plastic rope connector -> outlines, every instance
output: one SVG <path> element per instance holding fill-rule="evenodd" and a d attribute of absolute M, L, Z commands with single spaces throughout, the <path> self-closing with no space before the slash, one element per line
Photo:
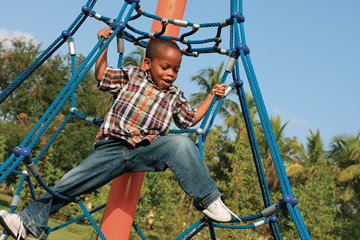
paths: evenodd
<path fill-rule="evenodd" d="M 235 11 L 231 13 L 231 18 L 236 18 L 238 23 L 243 22 L 245 21 L 245 17 L 239 12 Z"/>
<path fill-rule="evenodd" d="M 234 81 L 235 84 L 238 89 L 239 87 L 243 86 L 243 81 L 241 80 L 237 80 L 239 81 Z"/>
<path fill-rule="evenodd" d="M 241 44 L 237 44 L 236 47 L 236 48 L 238 51 L 243 50 L 244 54 L 246 55 L 250 53 L 250 49 L 245 45 L 240 43 Z"/>
<path fill-rule="evenodd" d="M 113 22 L 109 24 L 110 28 L 113 30 L 114 30 L 119 27 L 120 27 L 121 30 L 125 29 L 126 25 L 125 23 L 121 22 Z"/>
<path fill-rule="evenodd" d="M 270 223 L 276 223 L 277 221 L 277 217 L 275 216 L 268 216 L 268 219 Z"/>
<path fill-rule="evenodd" d="M 276 204 L 274 204 L 266 208 L 261 212 L 264 217 L 268 217 L 268 216 L 272 215 L 278 211 L 276 208 Z"/>
<path fill-rule="evenodd" d="M 30 149 L 26 148 L 27 147 L 18 146 L 13 149 L 13 153 L 14 153 L 16 157 L 23 156 L 24 156 L 24 160 L 22 160 L 26 163 L 24 164 L 31 164 L 32 162 L 29 156 L 30 156 L 31 152 Z"/>
<path fill-rule="evenodd" d="M 298 202 L 298 200 L 295 196 L 288 194 L 286 195 L 284 195 L 282 199 L 282 201 L 286 203 L 290 203 L 292 207 L 296 206 Z"/>
<path fill-rule="evenodd" d="M 61 33 L 63 37 L 64 38 L 66 39 L 73 36 L 71 34 L 69 31 L 65 30 L 63 31 L 61 32 L 63 33 Z"/>
<path fill-rule="evenodd" d="M 82 10 L 85 14 L 89 15 L 89 14 L 91 10 L 91 8 L 87 6 L 83 6 L 82 9 Z"/>

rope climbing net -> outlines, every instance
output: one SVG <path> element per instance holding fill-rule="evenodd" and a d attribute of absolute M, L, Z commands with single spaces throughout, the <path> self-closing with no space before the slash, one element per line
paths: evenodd
<path fill-rule="evenodd" d="M 96 0 L 88 0 L 81 12 L 68 29 L 63 32 L 39 57 L 0 94 L 0 105 L 17 88 L 64 43 L 68 42 L 72 65 L 72 77 L 19 146 L 14 147 L 13 154 L 0 166 L 0 184 L 12 173 L 21 175 L 21 180 L 11 205 L 11 213 L 15 211 L 18 205 L 23 184 L 27 180 L 34 201 L 36 197 L 29 173 L 50 193 L 56 197 L 64 200 L 77 202 L 83 211 L 83 215 L 54 228 L 47 227 L 41 239 L 46 239 L 51 232 L 87 217 L 101 239 L 106 239 L 94 220 L 91 214 L 105 207 L 105 204 L 89 212 L 80 198 L 71 199 L 55 192 L 44 183 L 36 166 L 73 115 L 100 126 L 104 119 L 96 119 L 85 115 L 76 109 L 75 102 L 75 91 L 93 65 L 112 40 L 116 37 L 119 56 L 118 67 L 122 66 L 125 40 L 145 48 L 149 38 L 165 38 L 177 41 L 187 46 L 181 51 L 185 56 L 196 57 L 200 54 L 216 53 L 229 56 L 229 60 L 221 79 L 221 83 L 225 82 L 230 72 L 233 80 L 226 90 L 226 96 L 233 90 L 237 91 L 244 118 L 264 202 L 265 209 L 260 213 L 250 216 L 245 216 L 238 219 L 232 219 L 230 224 L 216 224 L 203 217 L 174 239 L 191 239 L 206 226 L 209 228 L 211 239 L 216 239 L 214 227 L 223 228 L 241 229 L 254 228 L 269 224 L 274 239 L 281 239 L 275 214 L 282 208 L 287 208 L 293 220 L 301 239 L 311 239 L 297 206 L 298 199 L 293 195 L 265 107 L 249 55 L 250 51 L 246 44 L 244 29 L 244 20 L 242 5 L 242 1 L 231 0 L 230 8 L 230 17 L 219 22 L 198 24 L 183 20 L 173 19 L 165 19 L 146 12 L 141 6 L 139 0 L 126 0 L 116 19 L 103 16 L 93 10 Z M 282 201 L 272 204 L 263 168 L 249 111 L 247 104 L 243 87 L 243 83 L 240 79 L 240 58 L 246 74 L 265 134 L 273 160 L 283 195 Z M 75 33 L 88 17 L 92 17 L 109 25 L 113 32 L 103 45 L 105 39 L 101 38 L 81 65 L 75 70 L 75 63 L 76 57 L 74 39 Z M 218 99 L 215 96 L 198 129 L 172 130 L 171 133 L 196 133 L 198 137 L 198 145 L 201 156 L 204 160 L 203 146 L 224 98 Z M 32 149 L 69 99 L 71 99 L 71 107 L 70 112 L 50 140 L 34 160 L 30 157 Z M 160 32 L 152 33 L 144 32 L 132 27 L 130 22 L 141 17 L 145 17 L 159 21 L 162 27 Z M 191 30 L 177 37 L 164 36 L 166 28 L 169 24 L 185 27 L 191 27 Z M 203 28 L 216 28 L 216 36 L 201 40 L 193 40 L 187 39 Z M 228 49 L 221 48 L 221 32 L 224 27 L 230 27 L 230 44 Z M 15 170 L 23 161 L 29 170 L 20 171 Z M 146 239 L 134 222 L 134 228 L 142 239 Z M 206 44 L 213 43 L 210 47 L 194 48 L 194 45 Z M 241 222 L 247 222 L 260 219 L 247 225 L 237 223 Z M 7 239 L 7 234 L 5 230 L 0 239 Z"/>

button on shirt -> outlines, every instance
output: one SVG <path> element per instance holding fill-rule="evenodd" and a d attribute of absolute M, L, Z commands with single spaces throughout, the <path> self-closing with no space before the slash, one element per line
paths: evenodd
<path fill-rule="evenodd" d="M 113 68 L 108 66 L 97 88 L 117 96 L 115 102 L 106 116 L 103 123 L 100 128 L 95 140 L 118 138 L 125 140 L 134 146 L 138 143 L 145 139 L 149 140 L 152 144 L 158 137 L 168 134 L 172 118 L 179 128 L 184 129 L 191 127 L 196 115 L 197 110 L 189 105 L 182 90 L 175 86 L 171 86 L 168 90 L 163 90 L 157 87 L 146 72 L 137 67 Z"/>

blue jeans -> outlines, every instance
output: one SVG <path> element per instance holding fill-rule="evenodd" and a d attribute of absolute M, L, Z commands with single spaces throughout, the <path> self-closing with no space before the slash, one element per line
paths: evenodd
<path fill-rule="evenodd" d="M 193 197 L 198 207 L 205 208 L 221 196 L 216 184 L 210 176 L 208 171 L 204 163 L 201 158 L 196 146 L 187 136 L 173 135 L 161 137 L 151 144 L 142 142 L 135 147 L 124 141 L 120 140 L 101 140 L 97 141 L 94 152 L 80 164 L 76 167 L 65 174 L 53 188 L 54 191 L 62 195 L 72 198 L 91 192 L 109 182 L 113 179 L 125 173 L 132 172 L 163 171 L 169 167 L 174 172 L 181 187 L 189 196 Z M 33 235 L 38 238 L 45 229 L 47 225 L 50 215 L 58 211 L 69 202 L 57 198 L 46 192 L 42 197 L 28 205 L 22 212 L 18 213 L 23 222 Z"/>

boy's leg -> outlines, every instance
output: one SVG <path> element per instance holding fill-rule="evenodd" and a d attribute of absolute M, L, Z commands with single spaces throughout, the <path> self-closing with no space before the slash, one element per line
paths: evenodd
<path fill-rule="evenodd" d="M 53 188 L 54 191 L 62 195 L 72 198 L 92 191 L 102 186 L 110 181 L 114 178 L 119 176 L 126 171 L 125 167 L 126 167 L 124 151 L 125 145 L 123 141 L 99 140 L 93 153 L 79 165 L 65 174 Z M 42 197 L 28 205 L 19 215 L 24 224 L 33 235 L 38 238 L 44 230 L 46 226 L 50 215 L 55 213 L 60 210 L 60 208 L 69 203 L 69 202 L 53 197 L 50 193 L 45 193 Z"/>
<path fill-rule="evenodd" d="M 200 155 L 197 147 L 187 136 L 169 135 L 160 138 L 150 145 L 133 149 L 129 151 L 129 158 L 127 162 L 132 171 L 162 171 L 169 167 L 175 174 L 182 189 L 196 201 L 202 208 L 206 208 L 221 196 L 221 195 L 214 180 L 211 178 L 207 168 Z"/>

